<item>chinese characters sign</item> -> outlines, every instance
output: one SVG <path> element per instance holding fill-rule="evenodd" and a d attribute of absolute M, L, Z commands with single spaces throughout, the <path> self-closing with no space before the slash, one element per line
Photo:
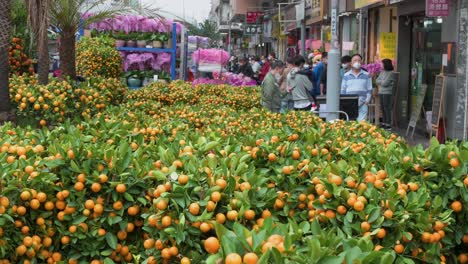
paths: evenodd
<path fill-rule="evenodd" d="M 264 14 L 263 12 L 247 12 L 246 19 L 246 23 L 249 24 L 256 24 L 260 21 Z"/>
<path fill-rule="evenodd" d="M 379 49 L 380 59 L 386 59 L 395 60 L 396 58 L 396 46 L 397 44 L 396 33 L 392 32 L 388 33 L 382 32 L 380 34 L 379 45 Z"/>
<path fill-rule="evenodd" d="M 263 25 L 253 24 L 251 25 L 246 25 L 244 29 L 244 34 L 247 35 L 253 35 L 262 34 L 263 32 Z"/>
<path fill-rule="evenodd" d="M 445 17 L 449 16 L 449 0 L 426 0 L 426 16 L 431 17 Z"/>

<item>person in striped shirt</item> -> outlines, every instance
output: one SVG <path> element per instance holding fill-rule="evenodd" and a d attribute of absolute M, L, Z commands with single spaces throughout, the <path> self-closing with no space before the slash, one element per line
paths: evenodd
<path fill-rule="evenodd" d="M 365 71 L 361 68 L 362 56 L 359 54 L 352 55 L 351 70 L 345 73 L 342 80 L 341 89 L 341 94 L 346 95 L 359 95 L 359 112 L 358 121 L 366 120 L 368 113 L 368 105 L 371 99 L 372 89 L 372 80 L 370 75 Z"/>

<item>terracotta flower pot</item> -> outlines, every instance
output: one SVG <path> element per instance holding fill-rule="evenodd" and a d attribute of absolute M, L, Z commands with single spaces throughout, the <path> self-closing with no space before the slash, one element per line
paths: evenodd
<path fill-rule="evenodd" d="M 126 41 L 122 40 L 115 40 L 115 45 L 117 48 L 124 47 L 126 43 Z"/>
<path fill-rule="evenodd" d="M 138 48 L 145 48 L 146 46 L 146 40 L 138 40 L 136 44 Z"/>
<path fill-rule="evenodd" d="M 136 42 L 133 40 L 129 40 L 126 42 L 126 46 L 129 47 L 136 47 Z"/>

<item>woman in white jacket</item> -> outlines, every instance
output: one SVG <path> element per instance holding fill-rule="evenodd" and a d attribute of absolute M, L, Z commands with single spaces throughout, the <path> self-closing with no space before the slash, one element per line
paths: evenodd
<path fill-rule="evenodd" d="M 291 92 L 294 103 L 294 110 L 299 111 L 310 111 L 312 108 L 312 101 L 310 93 L 313 86 L 307 75 L 300 73 L 305 62 L 305 58 L 299 55 L 294 58 L 294 67 L 289 73 L 287 79 L 287 89 Z"/>

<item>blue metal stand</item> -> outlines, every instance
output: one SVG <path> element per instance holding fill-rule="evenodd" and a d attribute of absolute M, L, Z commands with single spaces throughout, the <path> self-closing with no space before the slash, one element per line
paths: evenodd
<path fill-rule="evenodd" d="M 118 48 L 119 51 L 140 52 L 161 53 L 171 53 L 171 79 L 174 80 L 176 79 L 176 58 L 177 44 L 177 40 L 176 23 L 173 23 L 172 30 L 171 47 L 170 49 L 166 48 L 161 49 L 159 48 L 142 48 L 126 47 L 122 47 Z"/>

